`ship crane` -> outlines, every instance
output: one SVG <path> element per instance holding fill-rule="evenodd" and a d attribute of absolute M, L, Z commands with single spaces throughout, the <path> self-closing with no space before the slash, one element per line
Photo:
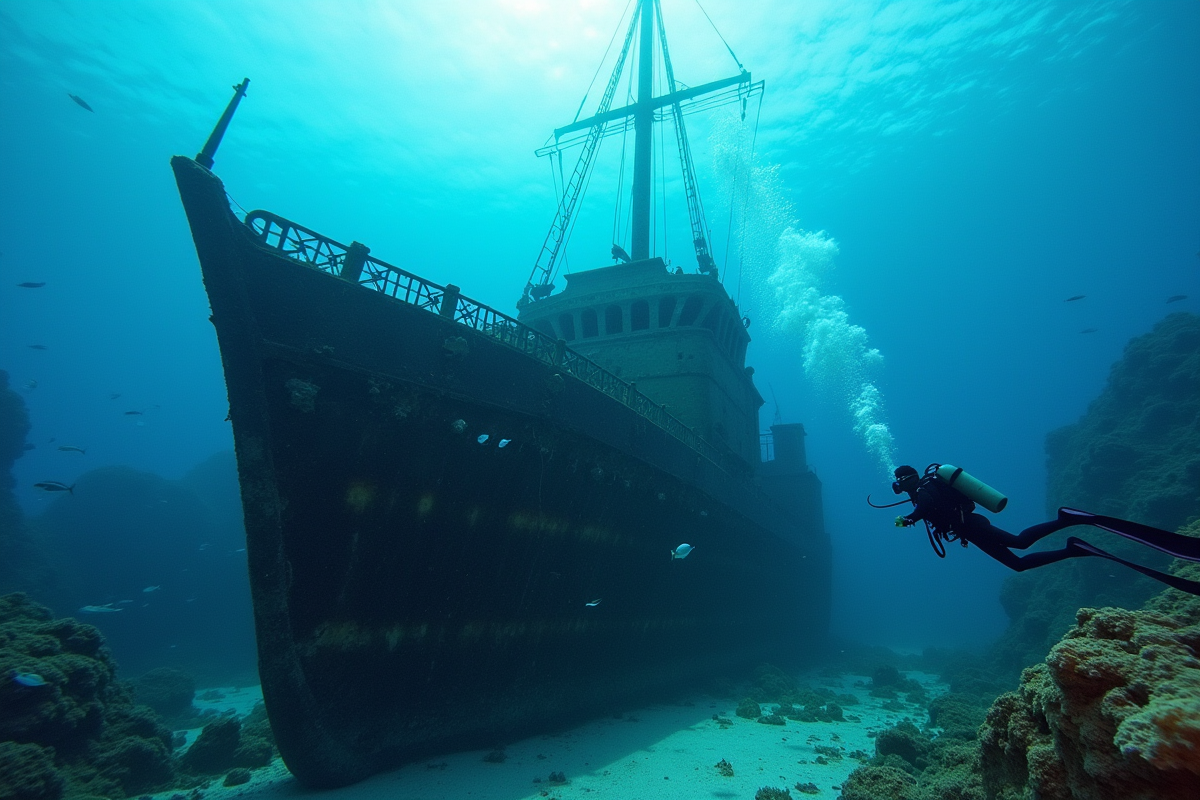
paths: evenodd
<path fill-rule="evenodd" d="M 761 95 L 765 83 L 752 81 L 751 75 L 734 56 L 740 70 L 739 74 L 689 88 L 675 80 L 659 0 L 639 0 L 625 35 L 624 42 L 595 114 L 554 130 L 554 143 L 538 150 L 537 155 L 556 156 L 561 160 L 563 150 L 582 145 L 572 176 L 564 183 L 555 216 L 539 252 L 517 308 L 542 299 L 554 292 L 553 278 L 571 232 L 581 198 L 588 184 L 601 141 L 608 136 L 627 131 L 631 118 L 635 133 L 634 168 L 631 202 L 631 247 L 628 257 L 634 261 L 649 259 L 652 204 L 653 127 L 656 112 L 669 108 L 674 124 L 698 270 L 716 277 L 717 270 L 710 248 L 710 237 L 696 180 L 695 167 L 685 129 L 684 116 L 692 112 L 738 101 L 744 105 L 751 95 Z M 637 80 L 638 92 L 635 103 L 612 110 L 613 101 L 637 32 L 638 36 Z M 653 96 L 653 67 L 656 21 L 660 52 L 667 81 L 668 94 Z"/>

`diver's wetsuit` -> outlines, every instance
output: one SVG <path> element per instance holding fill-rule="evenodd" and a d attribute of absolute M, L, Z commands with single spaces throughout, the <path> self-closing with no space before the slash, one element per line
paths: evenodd
<path fill-rule="evenodd" d="M 1137 523 L 1068 508 L 1060 508 L 1057 519 L 1029 527 L 1015 535 L 994 526 L 988 518 L 974 512 L 975 504 L 956 490 L 935 480 L 925 480 L 911 496 L 915 509 L 903 518 L 911 525 L 923 520 L 932 527 L 934 535 L 957 538 L 975 545 L 988 555 L 1013 570 L 1019 572 L 1076 557 L 1098 556 L 1117 562 L 1182 591 L 1200 596 L 1200 583 L 1144 567 L 1119 558 L 1074 537 L 1068 537 L 1065 548 L 1031 553 L 1021 556 L 1011 552 L 1012 548 L 1023 550 L 1050 534 L 1077 525 L 1093 526 L 1139 542 L 1181 559 L 1200 562 L 1200 539 L 1184 536 Z"/>

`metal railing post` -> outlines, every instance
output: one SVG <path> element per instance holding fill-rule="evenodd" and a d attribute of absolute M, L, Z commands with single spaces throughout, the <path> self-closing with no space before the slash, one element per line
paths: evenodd
<path fill-rule="evenodd" d="M 370 251 L 369 247 L 355 241 L 350 244 L 344 257 L 340 274 L 341 278 L 352 283 L 357 283 L 361 275 L 367 257 Z"/>
<path fill-rule="evenodd" d="M 454 319 L 460 294 L 460 288 L 452 284 L 447 284 L 443 293 L 438 313 L 442 317 L 450 320 Z"/>

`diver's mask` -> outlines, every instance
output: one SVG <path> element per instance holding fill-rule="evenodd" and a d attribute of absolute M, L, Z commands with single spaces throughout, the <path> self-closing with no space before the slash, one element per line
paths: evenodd
<path fill-rule="evenodd" d="M 898 480 L 892 482 L 892 490 L 894 494 L 898 495 L 902 493 L 901 482 Z"/>

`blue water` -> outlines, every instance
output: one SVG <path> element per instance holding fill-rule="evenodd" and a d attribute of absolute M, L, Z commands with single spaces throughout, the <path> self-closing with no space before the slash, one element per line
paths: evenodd
<path fill-rule="evenodd" d="M 766 402 L 761 419 L 805 423 L 810 462 L 824 483 L 826 523 L 835 547 L 835 631 L 867 641 L 906 646 L 987 642 L 1006 623 L 996 597 L 1006 570 L 973 549 L 937 560 L 920 534 L 891 527 L 892 513 L 866 507 L 867 493 L 890 499 L 885 464 L 944 461 L 962 465 L 1012 498 L 998 523 L 1015 531 L 1045 517 L 1045 434 L 1080 417 L 1130 337 L 1146 332 L 1169 311 L 1200 311 L 1200 10 L 1196 2 L 950 2 L 756 3 L 710 0 L 704 6 L 744 65 L 768 85 L 762 105 L 687 118 L 717 259 L 729 289 L 752 319 L 750 359 Z M 0 12 L 0 360 L 30 407 L 35 448 L 16 463 L 17 497 L 36 516 L 56 499 L 31 488 L 44 479 L 70 483 L 90 468 L 121 464 L 174 479 L 232 444 L 221 366 L 192 242 L 167 164 L 170 155 L 196 153 L 239 80 L 253 80 L 215 163 L 232 197 L 245 207 L 270 209 L 438 282 L 455 282 L 472 298 L 511 312 L 553 215 L 555 198 L 548 162 L 533 155 L 554 127 L 571 121 L 626 4 L 620 0 L 577 3 L 59 2 L 7 0 Z M 677 78 L 692 86 L 737 72 L 733 60 L 693 2 L 662 0 Z M 576 270 L 609 263 L 620 143 L 607 139 L 567 259 Z M 666 202 L 655 229 L 656 253 L 690 269 L 686 214 L 668 133 Z M 612 62 L 611 52 L 582 114 L 591 113 Z M 63 443 L 87 448 L 86 456 L 56 450 Z M 824 350 L 805 350 L 819 333 Z"/>

